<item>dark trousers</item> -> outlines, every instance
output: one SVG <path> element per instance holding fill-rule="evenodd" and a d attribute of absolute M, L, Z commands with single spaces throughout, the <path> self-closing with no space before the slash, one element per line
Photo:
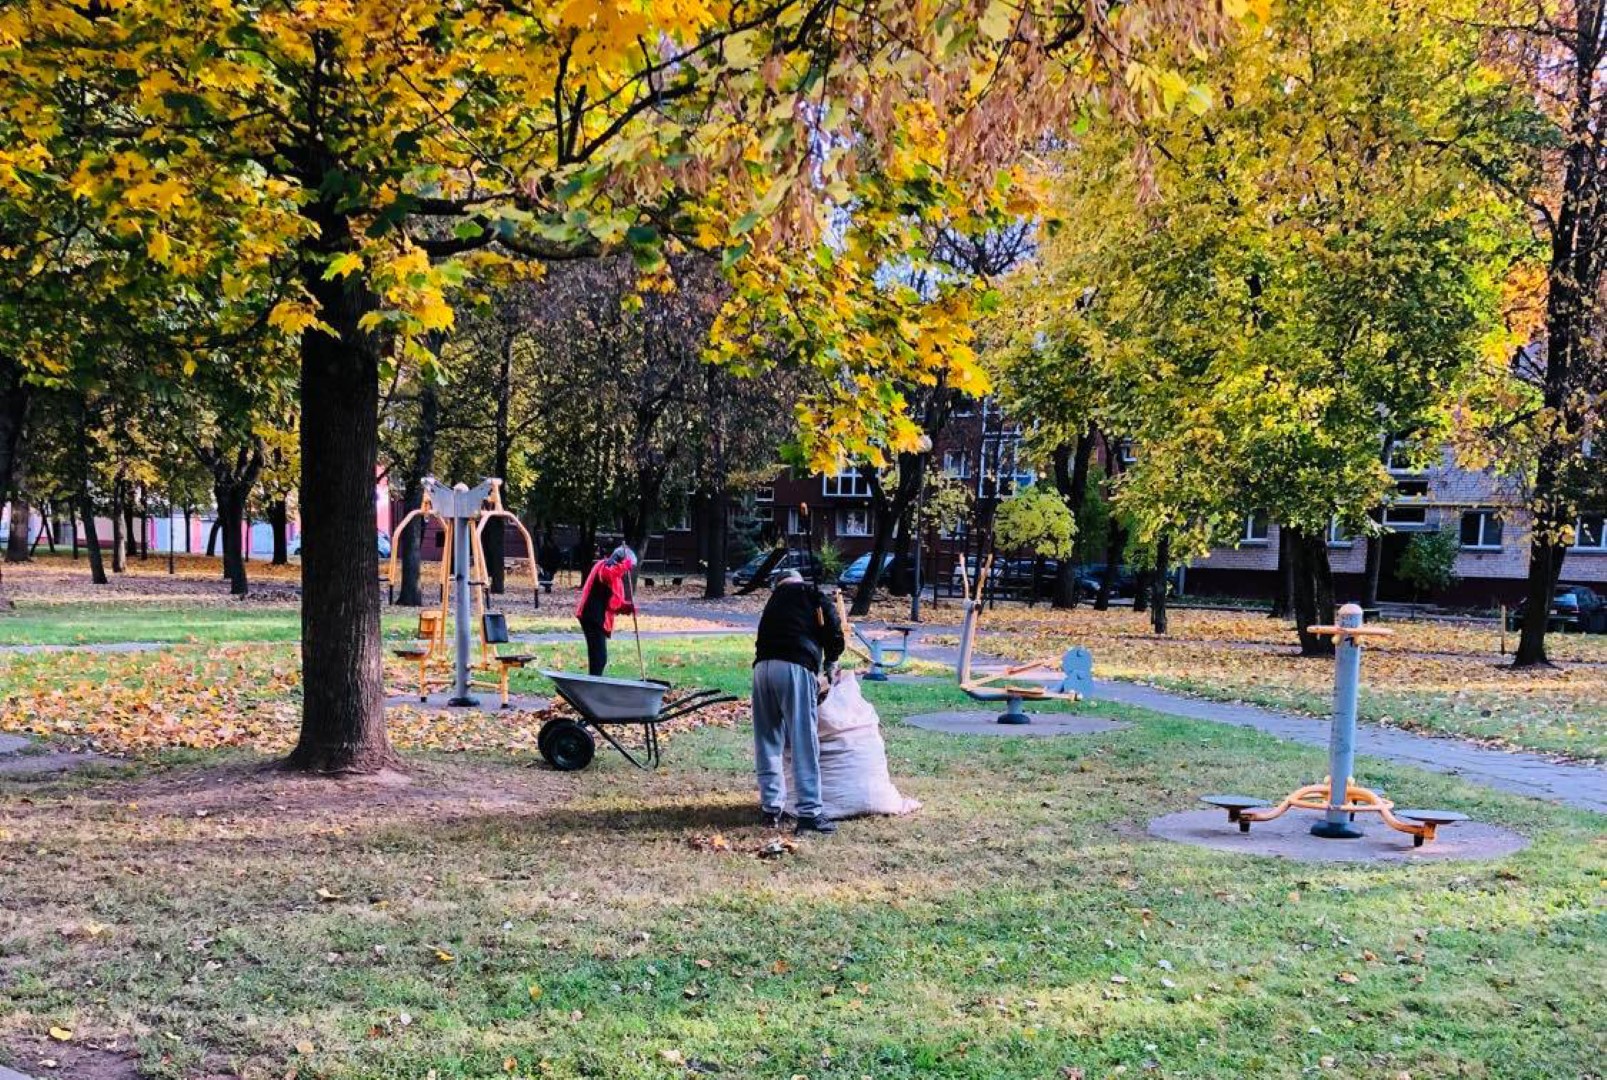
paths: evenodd
<path fill-rule="evenodd" d="M 603 676 L 608 662 L 607 634 L 600 623 L 596 623 L 582 619 L 580 623 L 586 642 L 589 674 L 593 676 Z"/>

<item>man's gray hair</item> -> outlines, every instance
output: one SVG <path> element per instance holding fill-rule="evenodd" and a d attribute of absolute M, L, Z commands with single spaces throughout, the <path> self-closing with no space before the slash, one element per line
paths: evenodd
<path fill-rule="evenodd" d="M 776 585 L 787 584 L 799 584 L 804 583 L 804 579 L 801 573 L 795 569 L 790 569 L 780 574 L 776 581 Z"/>

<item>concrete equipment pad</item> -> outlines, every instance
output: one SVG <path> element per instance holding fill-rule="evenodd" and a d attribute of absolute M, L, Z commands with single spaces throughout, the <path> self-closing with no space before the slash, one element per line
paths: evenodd
<path fill-rule="evenodd" d="M 1046 737 L 1050 736 L 1103 734 L 1129 727 L 1127 723 L 1071 713 L 1030 713 L 1030 702 L 1028 706 L 1031 723 L 1023 725 L 1001 724 L 997 722 L 1002 710 L 989 712 L 952 711 L 915 715 L 906 718 L 905 723 L 928 730 L 967 735 Z"/>
<path fill-rule="evenodd" d="M 1415 849 L 1411 835 L 1395 831 L 1370 814 L 1357 815 L 1357 823 L 1366 833 L 1358 839 L 1324 839 L 1311 835 L 1309 829 L 1322 815 L 1309 811 L 1292 810 L 1272 821 L 1252 824 L 1249 833 L 1241 833 L 1220 808 L 1178 812 L 1151 820 L 1147 829 L 1152 836 L 1179 843 L 1242 854 L 1279 857 L 1304 862 L 1360 862 L 1399 863 L 1497 859 L 1527 848 L 1529 839 L 1514 831 L 1481 822 L 1468 821 L 1440 826 L 1435 839 Z"/>
<path fill-rule="evenodd" d="M 468 707 L 454 707 L 447 704 L 448 699 L 452 696 L 450 692 L 437 692 L 429 695 L 426 701 L 420 702 L 416 694 L 397 694 L 386 696 L 385 708 L 406 707 L 421 711 L 436 712 L 452 712 L 467 711 Z M 532 695 L 509 694 L 509 711 L 539 711 L 551 706 L 551 699 Z M 495 689 L 488 690 L 477 688 L 473 694 L 478 700 L 477 709 L 482 712 L 493 713 L 502 712 L 499 695 Z"/>

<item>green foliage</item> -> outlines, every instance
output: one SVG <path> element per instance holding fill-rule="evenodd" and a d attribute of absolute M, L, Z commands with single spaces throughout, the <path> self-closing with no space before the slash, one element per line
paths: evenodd
<path fill-rule="evenodd" d="M 833 541 L 827 540 L 817 549 L 816 553 L 821 562 L 823 576 L 825 580 L 835 581 L 846 567 L 847 563 L 844 555 L 839 546 Z"/>
<path fill-rule="evenodd" d="M 1456 581 L 1455 565 L 1459 552 L 1460 543 L 1456 532 L 1449 530 L 1415 533 L 1408 542 L 1397 565 L 1396 572 L 1401 579 L 1414 586 L 1419 594 L 1444 589 Z"/>
<path fill-rule="evenodd" d="M 1000 547 L 1009 550 L 1026 548 L 1036 555 L 1061 559 L 1069 557 L 1077 523 L 1064 499 L 1055 492 L 1043 486 L 1034 486 L 1003 501 L 997 510 L 994 521 L 995 536 Z"/>

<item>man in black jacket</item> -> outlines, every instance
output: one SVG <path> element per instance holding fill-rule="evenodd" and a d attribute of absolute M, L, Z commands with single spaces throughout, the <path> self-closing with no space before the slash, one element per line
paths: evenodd
<path fill-rule="evenodd" d="M 795 788 L 798 833 L 833 833 L 837 826 L 824 816 L 820 794 L 820 769 L 817 724 L 818 678 L 823 662 L 830 675 L 845 647 L 843 631 L 835 610 L 818 589 L 793 570 L 779 580 L 762 614 L 757 633 L 752 702 L 757 780 L 764 822 L 772 828 L 781 824 L 786 792 L 782 753 L 789 745 L 792 752 L 792 777 Z"/>

